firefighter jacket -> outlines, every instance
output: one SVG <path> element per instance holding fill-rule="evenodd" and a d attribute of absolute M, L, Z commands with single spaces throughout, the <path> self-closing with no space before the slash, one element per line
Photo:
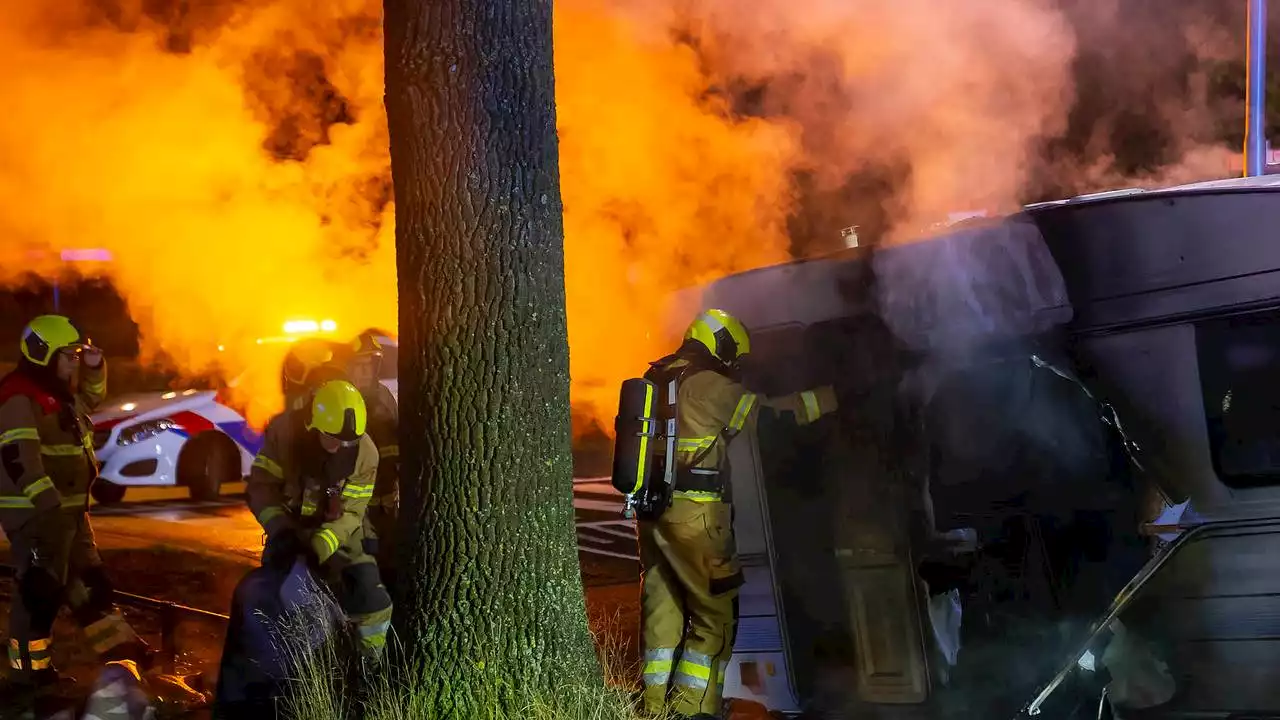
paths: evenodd
<path fill-rule="evenodd" d="M 374 493 L 369 506 L 391 517 L 395 516 L 398 510 L 399 464 L 398 406 L 395 398 L 385 386 L 378 382 L 376 389 L 364 393 L 366 405 L 369 410 L 368 435 L 373 439 L 378 451 L 378 467 Z"/>
<path fill-rule="evenodd" d="M 728 491 L 728 446 L 733 437 L 744 430 L 754 433 L 758 407 L 762 405 L 781 411 L 791 411 L 799 424 L 808 424 L 838 408 L 834 390 L 828 386 L 780 397 L 767 398 L 748 391 L 739 383 L 714 370 L 694 368 L 680 383 L 677 400 L 677 461 L 679 468 L 675 496 L 698 501 L 729 500 L 721 495 Z M 669 367 L 675 369 L 689 361 L 678 357 Z"/>
<path fill-rule="evenodd" d="M 38 514 L 52 509 L 87 510 L 89 488 L 98 472 L 89 412 L 99 405 L 106 393 L 106 362 L 105 358 L 95 368 L 82 364 L 76 392 L 72 393 L 55 380 L 45 381 L 21 368 L 0 379 L 0 524 L 7 534 L 16 531 Z"/>
<path fill-rule="evenodd" d="M 378 452 L 373 441 L 366 433 L 357 446 L 332 454 L 325 452 L 304 425 L 304 411 L 287 411 L 271 420 L 266 430 L 263 446 L 253 462 L 247 487 L 249 507 L 269 537 L 283 531 L 303 531 L 309 534 L 311 545 L 321 564 L 341 550 L 352 556 L 362 555 L 363 525 L 370 499 L 373 495 L 378 463 Z"/>

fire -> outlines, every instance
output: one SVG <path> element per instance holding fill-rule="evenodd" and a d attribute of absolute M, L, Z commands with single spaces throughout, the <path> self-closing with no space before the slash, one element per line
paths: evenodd
<path fill-rule="evenodd" d="M 947 212 L 1010 202 L 1025 184 L 1033 142 L 1060 131 L 1072 101 L 1073 30 L 1050 0 L 1006 0 L 998 9 L 921 0 L 759 0 L 747 6 L 725 0 L 559 0 L 554 30 L 573 394 L 577 411 L 611 426 L 618 383 L 670 348 L 668 303 L 672 293 L 733 272 L 787 259 L 794 244 L 786 224 L 796 205 L 796 173 L 806 173 L 819 190 L 831 190 L 868 168 L 907 178 L 877 203 L 902 226 Z M 53 272 L 47 251 L 89 247 L 108 249 L 113 261 L 97 265 L 126 296 L 149 358 L 163 352 L 187 373 L 222 372 L 257 425 L 281 406 L 276 374 L 286 343 L 255 343 L 293 320 L 339 331 L 396 326 L 396 273 L 383 83 L 380 0 L 227 0 L 219 2 L 61 0 L 12 4 L 0 20 L 0 60 L 6 68 L 6 111 L 0 114 L 0 225 L 6 259 L 45 250 L 44 260 L 2 264 L 0 283 L 19 271 Z M 867 222 L 838 206 L 826 213 L 841 220 L 826 246 L 839 246 L 838 228 Z"/>
<path fill-rule="evenodd" d="M 0 57 L 7 68 L 9 108 L 0 117 L 0 224 L 7 250 L 105 247 L 114 259 L 102 268 L 122 291 L 143 334 L 144 355 L 162 351 L 190 374 L 220 368 L 257 424 L 281 407 L 277 374 L 284 347 L 254 343 L 290 318 L 317 318 L 347 329 L 396 326 L 394 239 L 381 69 L 380 2 L 279 0 L 191 14 L 170 25 L 127 2 L 109 16 L 89 2 L 21 3 L 0 19 Z M 574 402 L 611 419 L 618 380 L 637 371 L 665 345 L 654 333 L 666 291 L 720 274 L 785 258 L 786 167 L 794 147 L 788 130 L 766 122 L 734 120 L 717 102 L 698 100 L 708 83 L 689 48 L 642 35 L 603 6 L 581 0 L 557 5 L 556 34 Z M 0 273 L 51 268 L 6 264 Z"/>

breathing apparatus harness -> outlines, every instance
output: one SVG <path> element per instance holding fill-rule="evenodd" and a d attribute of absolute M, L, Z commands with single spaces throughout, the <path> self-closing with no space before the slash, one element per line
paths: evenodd
<path fill-rule="evenodd" d="M 727 427 L 721 429 L 710 444 L 700 449 L 687 464 L 677 462 L 676 444 L 678 437 L 678 399 L 680 386 L 688 375 L 707 370 L 728 375 L 732 370 L 717 359 L 699 342 L 689 339 L 676 352 L 651 363 L 643 378 L 631 378 L 622 383 L 617 416 L 615 420 L 615 442 L 612 478 L 613 487 L 625 496 L 623 515 L 628 518 L 655 519 L 669 507 L 676 489 L 689 490 L 717 489 L 727 481 L 718 470 L 698 472 L 697 465 L 724 439 L 726 443 L 737 433 Z M 702 475 L 715 475 L 714 489 Z"/>

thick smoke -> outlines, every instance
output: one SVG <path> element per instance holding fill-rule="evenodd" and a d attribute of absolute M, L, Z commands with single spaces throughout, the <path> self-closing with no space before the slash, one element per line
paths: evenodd
<path fill-rule="evenodd" d="M 396 315 L 393 218 L 382 85 L 380 3 L 374 0 L 162 4 L 85 0 L 17 5 L 0 22 L 0 59 L 10 68 L 7 111 L 0 120 L 0 225 L 9 258 L 13 250 L 106 247 L 116 261 L 101 269 L 121 290 L 142 330 L 145 353 L 164 352 L 188 372 L 248 366 L 253 370 L 238 386 L 256 422 L 278 407 L 279 346 L 256 346 L 253 339 L 277 333 L 288 318 L 332 318 L 340 328 L 394 327 Z M 723 100 L 704 95 L 709 82 L 693 50 L 625 20 L 602 4 L 572 0 L 558 4 L 555 29 L 575 401 L 605 417 L 616 400 L 616 381 L 663 348 L 657 327 L 669 290 L 786 258 L 785 220 L 792 200 L 786 171 L 794 162 L 794 133 L 781 123 L 734 117 Z M 53 272 L 56 268 L 5 263 L 2 280 L 22 271 Z"/>
<path fill-rule="evenodd" d="M 1135 47 L 1147 29 L 1092 36 L 1120 21 L 1082 3 L 1008 0 L 979 8 L 914 0 L 887 3 L 864 0 L 763 0 L 746 7 L 721 0 L 563 0 L 556 5 L 555 46 L 574 402 L 609 426 L 618 383 L 669 347 L 666 296 L 719 276 L 839 245 L 831 225 L 864 224 L 870 236 L 904 237 L 952 211 L 1014 207 L 1036 186 L 1089 190 L 1135 176 L 1168 177 L 1159 167 L 1129 169 L 1115 162 L 1118 113 L 1103 113 L 1079 132 L 1079 63 L 1092 42 Z M 29 250 L 106 246 L 116 261 L 100 269 L 120 288 L 142 330 L 146 355 L 166 354 L 187 372 L 251 367 L 240 388 L 256 422 L 278 407 L 278 349 L 253 345 L 292 317 L 333 318 L 342 330 L 395 325 L 396 290 L 378 0 L 146 0 L 65 0 L 15 4 L 0 20 L 0 58 L 10 70 L 0 132 L 0 224 L 7 258 Z M 1169 101 L 1153 90 L 1145 95 L 1180 140 L 1165 162 L 1195 180 L 1228 162 L 1233 153 L 1214 150 L 1191 117 L 1207 117 L 1190 90 Z M 1201 56 L 1229 53 L 1221 18 L 1178 11 L 1179 38 Z M 1134 49 L 1122 59 L 1134 90 L 1165 71 L 1137 72 L 1153 53 Z M 55 272 L 40 264 L 5 263 L 0 282 L 26 271 Z M 796 237 L 808 227 L 822 238 Z"/>
<path fill-rule="evenodd" d="M 992 5 L 947 4 L 916 0 L 885 3 L 872 0 L 810 0 L 800 12 L 793 3 L 776 0 L 754 3 L 748 13 L 737 3 L 707 0 L 687 9 L 685 17 L 702 39 L 711 64 L 741 81 L 764 88 L 760 103 L 765 114 L 791 118 L 802 126 L 807 166 L 819 189 L 838 187 L 852 175 L 900 165 L 910 170 L 889 203 L 897 227 L 923 226 L 954 211 L 981 208 L 1000 209 L 1016 201 L 1027 178 L 1032 141 L 1060 132 L 1075 95 L 1069 72 L 1076 42 L 1064 16 L 1047 0 L 1008 0 Z"/>

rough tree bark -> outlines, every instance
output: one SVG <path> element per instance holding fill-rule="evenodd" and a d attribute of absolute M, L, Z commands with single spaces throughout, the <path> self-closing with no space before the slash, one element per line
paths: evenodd
<path fill-rule="evenodd" d="M 402 500 L 399 538 L 403 567 L 395 627 L 414 659 L 425 663 L 427 704 L 443 717 L 477 717 L 477 704 L 492 703 L 495 686 L 522 697 L 555 691 L 570 680 L 594 682 L 600 673 L 587 627 L 572 508 L 568 356 L 563 259 L 563 235 L 552 65 L 552 8 L 549 0 L 385 0 L 387 104 L 396 209 L 397 262 L 400 287 Z"/>

